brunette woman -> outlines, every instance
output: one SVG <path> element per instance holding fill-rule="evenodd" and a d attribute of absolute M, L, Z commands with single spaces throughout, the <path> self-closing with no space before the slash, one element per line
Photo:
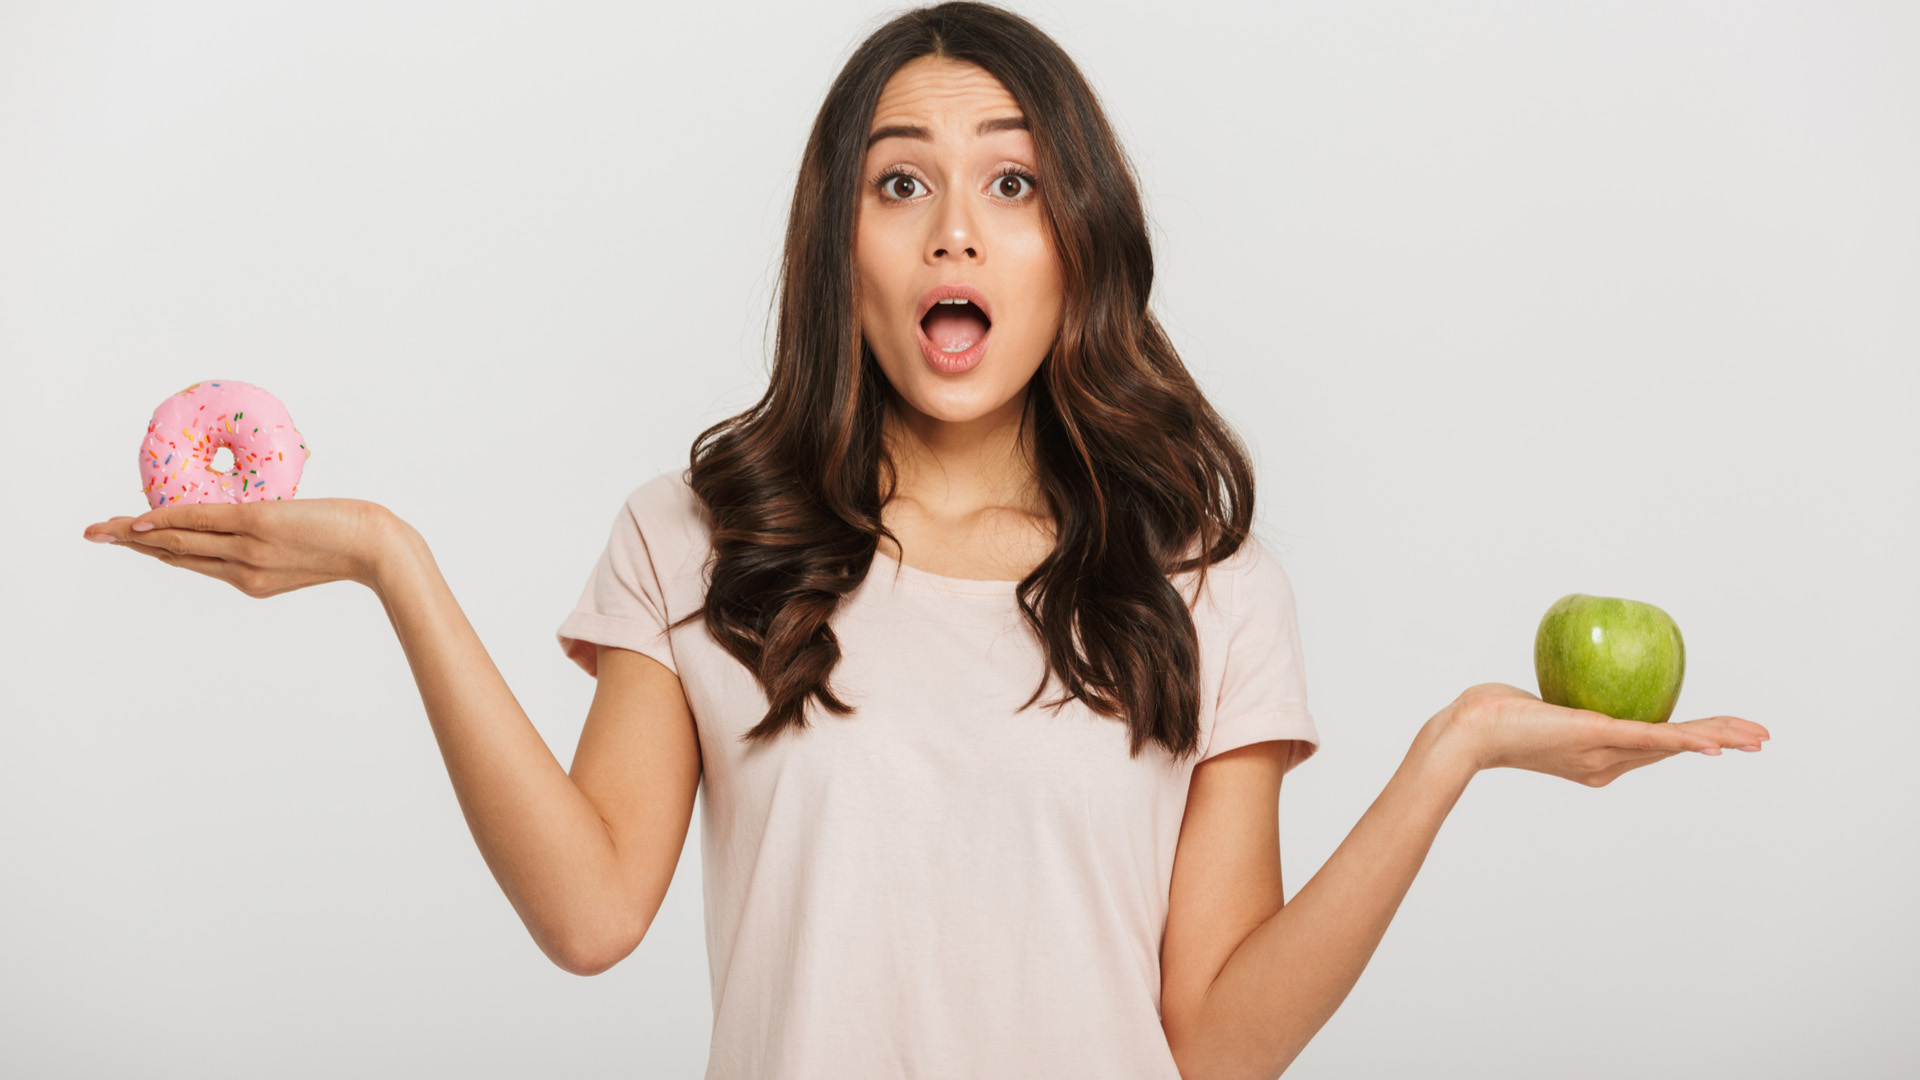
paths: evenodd
<path fill-rule="evenodd" d="M 1731 716 L 1652 726 L 1552 706 L 1511 685 L 1473 685 L 1427 720 L 1391 781 L 1327 863 L 1289 902 L 1283 894 L 1276 807 L 1283 776 L 1316 750 L 1289 577 L 1253 533 L 1254 480 L 1246 452 L 1192 380 L 1148 306 L 1154 271 L 1138 186 L 1088 83 L 1062 49 L 1027 21 L 990 5 L 952 2 L 903 14 L 869 36 L 831 85 L 807 143 L 789 218 L 771 383 L 756 406 L 698 435 L 687 464 L 634 489 L 558 641 L 598 685 L 570 774 L 557 763 L 486 654 L 417 532 L 383 506 L 335 499 L 169 507 L 92 526 L 89 532 L 264 597 L 344 578 L 378 593 L 409 660 L 460 803 L 485 860 L 541 949 L 570 973 L 605 972 L 641 943 L 676 868 L 699 790 L 713 1015 L 709 1078 L 1099 1077 L 1105 1080 L 1279 1076 L 1343 1000 L 1367 963 L 1450 809 L 1479 769 L 1522 767 L 1596 786 L 1681 751 L 1758 746 L 1765 729 Z"/>

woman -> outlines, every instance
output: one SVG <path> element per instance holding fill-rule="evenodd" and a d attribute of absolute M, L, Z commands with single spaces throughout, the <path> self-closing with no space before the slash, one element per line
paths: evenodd
<path fill-rule="evenodd" d="M 1732 716 L 1653 726 L 1550 706 L 1509 685 L 1474 685 L 1428 720 L 1387 787 L 1320 872 L 1283 906 L 1276 810 L 1282 775 L 1316 750 L 1288 578 L 1252 535 L 1253 481 L 1245 453 L 1200 393 L 1147 308 L 1153 268 L 1137 189 L 1088 84 L 1059 47 L 1025 20 L 984 4 L 950 3 L 901 15 L 863 42 L 828 92 L 805 152 L 788 229 L 775 365 L 763 400 L 695 440 L 689 464 L 633 491 L 559 643 L 598 683 L 570 776 L 539 737 L 470 628 L 418 533 L 384 508 L 352 499 L 174 506 L 89 527 L 89 535 L 229 582 L 259 598 L 342 578 L 377 592 L 409 659 L 457 794 L 484 857 L 539 946 L 566 971 L 603 972 L 636 948 L 666 893 L 701 789 L 714 1026 L 708 1076 L 1278 1076 L 1357 981 L 1448 811 L 1479 769 L 1521 767 L 1597 785 L 1683 750 L 1757 749 L 1765 729 Z"/>

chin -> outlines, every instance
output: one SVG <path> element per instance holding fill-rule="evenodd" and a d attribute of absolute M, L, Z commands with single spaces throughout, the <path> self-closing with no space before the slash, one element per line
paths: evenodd
<path fill-rule="evenodd" d="M 978 420 L 1006 408 L 1022 391 L 1024 384 L 1006 385 L 997 380 L 948 380 L 930 372 L 915 370 L 903 381 L 889 377 L 900 400 L 908 407 L 932 419 L 949 423 L 964 423 Z"/>

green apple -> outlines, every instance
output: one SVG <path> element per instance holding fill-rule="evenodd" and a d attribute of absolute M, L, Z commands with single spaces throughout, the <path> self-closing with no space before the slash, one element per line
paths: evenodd
<path fill-rule="evenodd" d="M 1685 666 L 1684 644 L 1677 625 L 1665 611 L 1653 605 L 1630 600 L 1576 593 L 1558 599 L 1541 618 L 1533 649 L 1541 699 L 1555 705 L 1596 711 L 1615 718 L 1660 723 L 1670 718 L 1680 692 Z"/>

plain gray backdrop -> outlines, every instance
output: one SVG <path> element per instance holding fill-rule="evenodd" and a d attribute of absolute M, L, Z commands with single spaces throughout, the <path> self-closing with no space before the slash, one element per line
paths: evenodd
<path fill-rule="evenodd" d="M 1690 662 L 1676 720 L 1731 712 L 1772 729 L 1764 753 L 1674 757 L 1598 790 L 1528 772 L 1482 773 L 1459 802 L 1365 975 L 1289 1076 L 1888 1077 L 1920 1074 L 1909 1022 L 1920 1001 L 1916 666 L 1920 523 L 1920 10 L 1905 2 L 1307 3 L 1219 6 L 1062 1 L 1017 4 L 1083 65 L 1138 167 L 1157 245 L 1156 309 L 1204 389 L 1258 455 L 1260 531 L 1294 580 L 1322 753 L 1286 779 L 1281 826 L 1289 897 L 1320 867 L 1387 781 L 1420 724 L 1472 682 L 1534 686 L 1530 641 L 1547 605 L 1574 590 L 1659 603 L 1683 628 Z M 402 655 L 375 596 L 345 582 L 257 601 L 224 584 L 80 538 L 86 524 L 144 510 L 134 453 L 152 409 L 189 382 L 225 377 L 264 385 L 287 403 L 313 450 L 300 495 L 377 500 L 420 529 L 515 695 L 563 763 L 570 762 L 594 687 L 554 643 L 628 491 L 684 459 L 698 430 L 751 404 L 766 382 L 767 313 L 800 149 L 826 86 L 857 42 L 897 7 L 869 4 L 108 3 L 0 3 L 0 356 L 5 362 L 5 671 L 0 692 L 0 1071 L 10 1077 L 699 1076 L 711 1018 L 700 900 L 699 819 L 661 913 L 638 951 L 599 978 L 566 975 L 540 954 L 477 853 Z"/>

